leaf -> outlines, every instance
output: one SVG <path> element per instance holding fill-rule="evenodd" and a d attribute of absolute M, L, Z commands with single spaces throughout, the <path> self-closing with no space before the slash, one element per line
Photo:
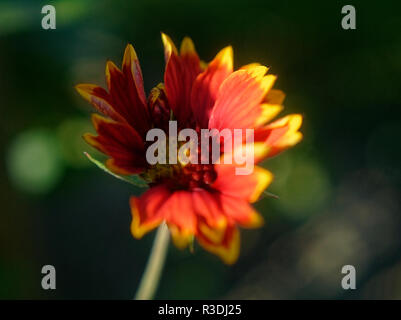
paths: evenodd
<path fill-rule="evenodd" d="M 141 178 L 137 175 L 127 176 L 123 176 L 116 174 L 112 172 L 101 162 L 93 158 L 89 153 L 85 152 L 84 151 L 85 156 L 100 169 L 113 176 L 116 178 L 131 184 L 138 187 L 145 188 L 143 187 L 148 187 L 147 183 Z"/>

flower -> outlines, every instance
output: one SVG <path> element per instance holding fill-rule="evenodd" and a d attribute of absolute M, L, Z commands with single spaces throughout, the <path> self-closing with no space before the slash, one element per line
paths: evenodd
<path fill-rule="evenodd" d="M 120 175 L 139 175 L 147 181 L 150 188 L 139 197 L 131 197 L 130 202 L 132 215 L 131 232 L 135 238 L 139 238 L 165 221 L 168 226 L 174 243 L 180 248 L 186 248 L 195 238 L 202 247 L 218 256 L 227 264 L 233 264 L 239 256 L 240 238 L 238 226 L 249 228 L 261 227 L 264 218 L 251 206 L 272 181 L 273 175 L 264 168 L 256 167 L 250 175 L 236 175 L 235 170 L 240 164 L 149 164 L 145 157 L 147 145 L 146 134 L 151 128 L 159 128 L 168 133 L 168 124 L 171 119 L 177 120 L 178 128 L 209 129 L 254 129 L 254 139 L 255 163 L 277 154 L 300 141 L 303 135 L 297 130 L 301 127 L 302 116 L 295 114 L 270 122 L 282 109 L 283 92 L 272 88 L 276 77 L 267 73 L 268 68 L 255 63 L 233 70 L 233 52 L 230 46 L 221 50 L 209 64 L 201 62 L 190 38 L 183 38 L 179 52 L 167 34 L 162 34 L 166 64 L 163 82 L 152 89 L 147 98 L 145 94 L 142 74 L 137 56 L 131 44 L 126 47 L 121 70 L 109 60 L 106 66 L 106 79 L 108 91 L 93 84 L 81 84 L 76 86 L 77 91 L 103 115 L 93 114 L 92 121 L 98 135 L 84 134 L 85 141 L 108 156 L 106 166 L 113 172 Z"/>

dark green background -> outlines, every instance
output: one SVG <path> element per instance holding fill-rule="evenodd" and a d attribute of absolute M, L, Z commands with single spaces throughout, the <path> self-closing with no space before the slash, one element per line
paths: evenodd
<path fill-rule="evenodd" d="M 248 299 L 281 298 L 401 298 L 400 139 L 400 117 L 401 23 L 400 6 L 397 1 L 190 1 L 0 1 L 0 177 L 0 299 L 33 299 L 128 299 L 133 297 L 151 247 L 153 233 L 140 241 L 133 239 L 129 232 L 130 216 L 128 197 L 142 192 L 99 171 L 83 157 L 82 151 L 95 152 L 81 141 L 81 135 L 90 129 L 89 115 L 92 109 L 73 89 L 74 84 L 86 82 L 104 85 L 104 71 L 107 58 L 120 64 L 126 43 L 133 43 L 141 63 L 147 92 L 163 78 L 164 65 L 160 31 L 168 33 L 177 44 L 186 35 L 191 36 L 202 59 L 210 61 L 218 50 L 229 44 L 233 45 L 236 67 L 255 61 L 271 66 L 270 72 L 278 75 L 276 87 L 287 93 L 285 114 L 295 112 L 304 114 L 304 140 L 292 150 L 263 164 L 277 176 L 269 191 L 279 195 L 281 199 L 265 198 L 256 205 L 268 222 L 262 229 L 242 232 L 242 251 L 238 263 L 231 267 L 225 266 L 215 257 L 196 246 L 194 254 L 171 247 L 157 298 L 244 298 Z M 41 267 L 46 264 L 55 265 L 57 272 L 57 288 L 54 292 L 41 290 Z M 357 291 L 341 289 L 341 266 L 353 264 L 357 271 Z M 41 29 L 41 7 L 52 3 L 57 9 L 57 30 Z M 356 9 L 357 30 L 341 29 L 341 7 L 352 3 Z"/>

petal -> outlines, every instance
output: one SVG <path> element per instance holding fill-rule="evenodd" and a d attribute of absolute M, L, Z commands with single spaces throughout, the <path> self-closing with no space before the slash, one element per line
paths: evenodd
<path fill-rule="evenodd" d="M 233 71 L 233 51 L 231 46 L 229 46 L 220 51 L 203 72 L 197 76 L 192 89 L 191 98 L 191 107 L 198 124 L 200 128 L 208 128 L 208 122 L 212 108 L 216 100 L 219 88 L 222 83 Z"/>
<path fill-rule="evenodd" d="M 183 57 L 187 57 L 193 55 L 197 55 L 193 41 L 188 37 L 184 37 L 180 47 L 180 56 Z"/>
<path fill-rule="evenodd" d="M 283 91 L 276 89 L 271 89 L 267 94 L 265 98 L 265 102 L 269 104 L 276 104 L 281 105 L 283 102 L 285 98 L 285 94 Z"/>
<path fill-rule="evenodd" d="M 194 210 L 197 216 L 202 217 L 206 221 L 208 225 L 214 228 L 220 228 L 226 226 L 226 219 L 221 207 L 219 200 L 218 194 L 207 191 L 203 189 L 196 189 L 192 194 L 192 202 Z"/>
<path fill-rule="evenodd" d="M 277 120 L 274 122 L 264 127 L 257 129 L 254 136 L 255 141 L 263 141 L 265 145 L 270 149 L 266 157 L 271 157 L 276 155 L 282 151 L 298 143 L 302 138 L 302 134 L 298 131 L 301 126 L 302 122 L 302 116 L 298 114 L 292 114 Z"/>
<path fill-rule="evenodd" d="M 257 201 L 260 195 L 273 180 L 273 174 L 264 168 L 258 167 L 254 167 L 253 172 L 249 175 L 237 175 L 235 170 L 238 166 L 226 164 L 219 165 L 215 165 L 215 169 L 217 174 L 217 178 L 213 184 L 212 187 L 217 190 L 222 194 L 227 196 L 236 197 L 247 202 L 253 202 Z"/>
<path fill-rule="evenodd" d="M 261 64 L 256 62 L 255 63 L 251 63 L 243 66 L 239 68 L 241 69 L 239 70 L 247 70 L 252 69 L 258 66 L 261 66 Z"/>
<path fill-rule="evenodd" d="M 142 238 L 142 236 L 151 230 L 157 227 L 164 219 L 162 207 L 171 194 L 169 190 L 163 185 L 159 185 L 151 188 L 138 198 L 136 197 L 131 197 L 130 202 L 132 217 L 131 228 L 131 232 L 134 237 L 138 239 Z"/>
<path fill-rule="evenodd" d="M 219 241 L 215 242 L 208 232 L 203 232 L 209 228 L 206 224 L 205 224 L 200 224 L 200 228 L 198 230 L 197 240 L 202 247 L 212 253 L 220 257 L 224 263 L 229 264 L 233 264 L 238 259 L 240 248 L 240 237 L 238 229 L 233 225 L 228 225 L 224 230 L 220 231 L 222 234 L 220 237 Z M 212 232 L 216 232 L 216 230 L 211 230 Z M 203 230 L 202 232 L 201 227 Z"/>
<path fill-rule="evenodd" d="M 115 122 L 114 120 L 108 119 L 96 114 L 92 114 L 92 120 L 93 124 L 99 136 L 95 136 L 91 134 L 85 134 L 84 138 L 86 142 L 115 160 L 107 163 L 112 171 L 119 173 L 126 172 L 123 174 L 133 173 L 137 173 L 143 169 L 146 165 L 146 159 L 144 159 L 144 147 L 142 139 L 134 129 L 128 125 L 124 123 Z M 120 166 L 120 170 L 116 169 Z"/>
<path fill-rule="evenodd" d="M 164 47 L 165 59 L 166 63 L 170 58 L 172 54 L 177 55 L 178 55 L 177 49 L 169 36 L 163 33 L 161 33 L 162 40 Z"/>
<path fill-rule="evenodd" d="M 119 122 L 128 122 L 138 132 L 142 135 L 146 134 L 150 126 L 150 117 L 147 109 L 146 98 L 144 90 L 142 74 L 137 56 L 134 49 L 131 45 L 127 45 L 124 53 L 122 71 L 112 62 L 108 61 L 106 65 L 106 81 L 108 86 L 109 92 L 98 86 L 87 84 L 81 84 L 76 86 L 77 91 L 87 100 L 94 105 L 96 109 L 105 115 Z"/>
<path fill-rule="evenodd" d="M 164 76 L 164 80 L 168 102 L 172 109 L 174 114 L 178 121 L 180 127 L 185 127 L 188 123 L 192 121 L 192 111 L 190 106 L 192 85 L 195 79 L 200 72 L 200 61 L 193 44 L 189 38 L 184 38 L 180 51 L 180 55 L 178 55 L 177 50 L 168 35 L 162 34 L 162 38 L 165 49 L 166 67 Z"/>
<path fill-rule="evenodd" d="M 175 191 L 163 205 L 161 209 L 171 232 L 174 244 L 179 248 L 184 248 L 191 242 L 196 231 L 196 215 L 192 203 L 192 197 L 191 192 L 182 190 Z"/>
<path fill-rule="evenodd" d="M 192 201 L 192 196 L 191 192 L 183 190 L 175 191 L 164 205 L 163 210 L 165 211 L 165 215 L 167 223 L 177 226 L 181 230 L 188 231 L 188 233 L 194 233 L 196 228 L 196 216 L 193 208 Z"/>
<path fill-rule="evenodd" d="M 162 185 L 153 187 L 146 192 L 139 198 L 131 197 L 131 204 L 133 219 L 131 226 L 131 230 L 134 237 L 138 238 L 142 237 L 145 233 L 158 226 L 162 221 L 166 221 L 168 225 L 175 245 L 180 248 L 184 248 L 191 242 L 196 231 L 196 219 L 191 202 L 191 193 L 187 191 L 178 191 L 171 193 L 167 187 Z"/>
<path fill-rule="evenodd" d="M 124 123 L 119 123 L 101 116 L 97 114 L 92 114 L 92 122 L 97 133 L 105 138 L 129 147 L 132 150 L 141 150 L 142 152 L 144 146 L 142 138 L 139 135 L 133 128 Z"/>
<path fill-rule="evenodd" d="M 122 68 L 123 72 L 130 84 L 130 88 L 133 92 L 133 94 L 137 94 L 137 98 L 139 98 L 143 105 L 146 105 L 146 97 L 144 89 L 142 73 L 137 55 L 132 45 L 128 44 L 125 50 L 123 58 Z"/>
<path fill-rule="evenodd" d="M 216 102 L 213 108 L 209 122 L 209 128 L 214 128 L 221 130 L 225 128 L 234 129 L 254 128 L 263 111 L 261 104 L 267 93 L 273 85 L 276 77 L 271 75 L 263 76 L 268 68 L 261 66 L 257 66 L 250 69 L 234 71 L 221 85 L 218 93 Z"/>
<path fill-rule="evenodd" d="M 223 194 L 220 195 L 220 200 L 224 213 L 231 223 L 239 224 L 240 226 L 248 228 L 257 228 L 263 225 L 264 221 L 260 214 L 250 205 L 248 201 L 234 196 L 230 196 Z"/>
<path fill-rule="evenodd" d="M 142 160 L 141 157 L 136 157 L 126 158 L 121 157 L 117 158 L 111 158 L 106 161 L 106 167 L 113 172 L 120 175 L 129 175 L 142 173 L 144 169 L 144 165 L 141 166 L 135 165 Z"/>
<path fill-rule="evenodd" d="M 124 121 L 122 117 L 114 110 L 111 99 L 108 94 L 106 90 L 98 86 L 90 84 L 80 84 L 75 86 L 76 90 L 82 97 L 93 105 L 98 111 L 107 116 L 117 121 Z"/>
<path fill-rule="evenodd" d="M 195 234 L 179 228 L 176 225 L 172 224 L 168 224 L 169 228 L 172 238 L 174 244 L 177 248 L 182 249 L 183 249 L 189 246 L 193 241 L 194 235 Z"/>
<path fill-rule="evenodd" d="M 279 104 L 272 104 L 264 103 L 260 105 L 260 106 L 262 110 L 260 115 L 257 119 L 255 125 L 257 127 L 266 123 L 270 121 L 276 117 L 283 109 L 283 106 Z"/>
<path fill-rule="evenodd" d="M 202 237 L 206 239 L 210 242 L 214 244 L 221 244 L 224 238 L 225 233 L 227 225 L 225 221 L 224 225 L 213 227 L 209 225 L 206 221 L 199 220 L 198 225 L 199 229 L 198 233 L 200 237 Z"/>
<path fill-rule="evenodd" d="M 156 87 L 152 88 L 148 98 L 148 103 L 149 109 L 153 123 L 154 127 L 163 129 L 168 130 L 168 122 L 170 118 L 171 109 L 170 108 L 166 97 L 165 88 L 163 83 L 159 83 Z"/>
<path fill-rule="evenodd" d="M 265 97 L 264 103 L 260 105 L 261 109 L 262 109 L 261 114 L 258 118 L 255 124 L 256 127 L 262 125 L 276 117 L 283 109 L 282 104 L 285 98 L 285 95 L 283 91 L 275 89 L 270 89 Z M 251 70 L 256 67 L 261 66 L 259 63 L 252 63 L 241 67 L 240 70 Z"/>
<path fill-rule="evenodd" d="M 275 89 L 272 89 L 268 91 L 263 104 L 261 104 L 262 112 L 256 123 L 256 127 L 264 124 L 270 121 L 276 117 L 283 109 L 282 104 L 285 98 L 285 95 L 283 91 Z"/>
<path fill-rule="evenodd" d="M 254 165 L 258 163 L 262 159 L 266 158 L 270 150 L 269 146 L 264 143 L 264 141 L 255 141 L 254 143 L 246 142 L 244 138 L 242 144 L 238 143 L 234 138 L 234 150 L 230 152 L 226 151 L 221 155 L 219 161 L 216 165 L 227 165 L 234 164 L 238 169 L 245 167 L 250 164 L 250 165 Z M 239 175 L 246 175 L 243 173 Z M 255 129 L 255 134 L 257 131 Z"/>
<path fill-rule="evenodd" d="M 140 134 L 144 136 L 150 127 L 150 122 L 147 107 L 144 101 L 143 94 L 143 86 L 141 76 L 138 75 L 139 71 L 133 67 L 134 63 L 129 64 L 127 61 L 132 54 L 128 48 L 124 57 L 124 73 L 112 62 L 108 61 L 106 65 L 106 79 L 113 104 L 114 109 Z M 135 79 L 133 77 L 133 68 L 137 75 Z M 140 82 L 138 89 L 136 82 Z"/>

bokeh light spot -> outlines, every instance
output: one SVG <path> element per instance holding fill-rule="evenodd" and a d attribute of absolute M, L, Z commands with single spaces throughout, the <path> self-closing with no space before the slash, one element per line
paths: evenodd
<path fill-rule="evenodd" d="M 328 176 L 324 169 L 320 166 L 318 162 L 308 160 L 304 162 L 299 163 L 293 167 L 284 186 L 275 190 L 280 198 L 274 202 L 283 213 L 290 218 L 295 220 L 304 219 L 316 213 L 326 201 L 330 193 L 330 184 Z"/>
<path fill-rule="evenodd" d="M 19 189 L 26 192 L 36 194 L 41 194 L 49 192 L 56 184 L 62 176 L 63 169 L 56 137 L 52 132 L 42 129 L 34 129 L 22 133 L 18 136 L 12 142 L 9 148 L 7 156 L 7 165 L 8 175 L 13 185 Z"/>

